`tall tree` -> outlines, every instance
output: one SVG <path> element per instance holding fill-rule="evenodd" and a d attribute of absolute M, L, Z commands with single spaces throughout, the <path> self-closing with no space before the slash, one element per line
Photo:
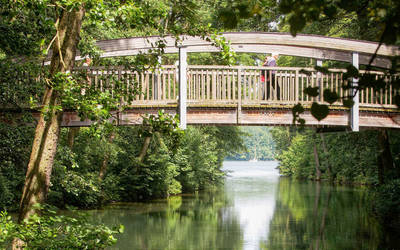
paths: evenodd
<path fill-rule="evenodd" d="M 50 183 L 51 173 L 58 142 L 62 116 L 62 111 L 55 108 L 61 104 L 60 93 L 51 86 L 47 86 L 42 103 L 50 109 L 45 113 L 41 113 L 36 129 L 31 155 L 27 170 L 25 183 L 20 205 L 19 221 L 26 219 L 35 212 L 34 204 L 39 203 L 43 203 L 46 199 Z M 53 45 L 52 56 L 50 68 L 50 77 L 56 81 L 60 81 L 62 74 L 72 70 L 75 61 L 76 49 L 79 39 L 80 30 L 85 12 L 84 4 L 70 10 L 62 10 L 60 15 L 55 22 L 56 28 L 56 34 Z"/>
<path fill-rule="evenodd" d="M 152 0 L 136 1 L 65 0 L 61 1 L 48 0 L 42 1 L 36 0 L 32 1 L 22 0 L 18 1 L 4 0 L 0 8 L 1 18 L 1 29 L 7 32 L 0 32 L 0 38 L 2 63 L 10 65 L 14 60 L 20 60 L 20 64 L 32 61 L 34 65 L 41 65 L 39 60 L 45 60 L 46 53 L 51 50 L 51 62 L 48 68 L 41 68 L 41 75 L 36 74 L 32 77 L 44 84 L 44 92 L 39 105 L 41 112 L 37 125 L 22 198 L 19 222 L 35 213 L 34 204 L 44 202 L 48 192 L 53 163 L 58 141 L 63 110 L 67 108 L 78 110 L 82 118 L 107 121 L 111 116 L 110 111 L 119 108 L 120 95 L 105 94 L 94 91 L 82 94 L 81 89 L 86 80 L 72 74 L 75 61 L 76 51 L 78 47 L 82 55 L 98 56 L 99 52 L 94 45 L 94 40 L 106 36 L 115 38 L 129 34 L 154 35 L 162 35 L 171 34 L 178 37 L 183 34 L 205 36 L 214 30 L 199 18 L 200 2 L 195 0 L 181 1 L 172 0 L 156 1 Z M 163 53 L 163 39 L 159 39 L 157 54 Z M 11 82 L 9 74 L 2 77 Z M 144 64 L 151 64 L 155 62 L 148 60 Z M 108 30 L 102 34 L 102 30 Z"/>

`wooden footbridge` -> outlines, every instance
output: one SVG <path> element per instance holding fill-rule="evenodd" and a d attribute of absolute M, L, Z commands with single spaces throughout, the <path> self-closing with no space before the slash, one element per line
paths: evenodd
<path fill-rule="evenodd" d="M 341 96 L 352 95 L 348 90 L 343 90 L 342 86 L 348 84 L 343 78 L 344 70 L 332 69 L 327 75 L 308 68 L 310 75 L 302 73 L 301 68 L 277 67 L 272 68 L 244 66 L 221 66 L 187 65 L 187 53 L 202 52 L 214 52 L 219 51 L 212 43 L 196 37 L 185 37 L 178 47 L 172 36 L 163 38 L 166 53 L 179 53 L 179 66 L 165 65 L 156 70 L 134 72 L 119 67 L 109 68 L 95 67 L 79 68 L 75 70 L 83 70 L 88 76 L 91 87 L 112 91 L 111 77 L 116 77 L 128 88 L 135 88 L 139 91 L 128 104 L 129 108 L 115 115 L 116 122 L 121 125 L 141 124 L 143 115 L 157 112 L 162 109 L 171 114 L 179 113 L 183 129 L 189 124 L 264 125 L 291 125 L 293 120 L 291 107 L 299 102 L 308 108 L 312 102 L 325 103 L 323 94 L 315 99 L 304 94 L 303 90 L 307 87 L 319 87 L 321 91 L 326 88 L 337 91 Z M 378 43 L 308 35 L 298 35 L 294 37 L 288 34 L 276 33 L 223 33 L 226 40 L 230 42 L 233 50 L 237 52 L 270 53 L 275 52 L 285 55 L 299 56 L 317 59 L 317 64 L 321 65 L 322 60 L 333 60 L 349 62 L 358 68 L 359 64 L 370 64 L 372 54 L 377 53 L 371 65 L 390 68 L 390 57 L 400 55 L 399 47 L 382 45 L 377 51 Z M 356 93 L 353 100 L 355 104 L 350 111 L 339 101 L 330 106 L 331 112 L 322 122 L 315 120 L 307 110 L 302 116 L 306 121 L 306 125 L 327 127 L 336 126 L 351 127 L 353 131 L 358 131 L 359 127 L 370 128 L 379 127 L 400 128 L 400 113 L 394 104 L 393 98 L 399 91 L 390 85 L 378 91 L 368 88 Z M 98 45 L 104 52 L 103 57 L 136 55 L 150 50 L 159 37 L 138 37 L 133 38 L 99 41 Z M 64 112 L 63 126 L 87 126 L 91 121 L 80 121 L 75 112 Z M 387 77 L 378 72 L 376 76 L 388 81 Z M 267 81 L 261 81 L 262 73 Z M 352 84 L 357 84 L 356 78 Z"/>

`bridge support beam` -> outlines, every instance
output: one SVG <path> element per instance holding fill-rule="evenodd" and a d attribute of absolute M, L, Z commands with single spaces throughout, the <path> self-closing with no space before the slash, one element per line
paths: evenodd
<path fill-rule="evenodd" d="M 352 81 L 352 86 L 351 90 L 354 92 L 352 93 L 354 104 L 351 109 L 350 114 L 350 125 L 353 132 L 358 132 L 359 130 L 359 91 L 357 90 L 358 84 L 358 78 L 353 78 Z M 352 55 L 352 63 L 355 68 L 359 69 L 359 55 L 357 52 L 353 52 Z"/>
<path fill-rule="evenodd" d="M 323 94 L 322 96 L 323 90 L 323 83 L 322 83 L 323 81 L 321 72 L 317 72 L 317 83 L 319 88 L 319 92 L 320 94 L 318 98 L 318 101 L 323 101 Z M 320 59 L 317 59 L 316 62 L 316 66 L 321 67 L 322 67 L 323 63 L 324 62 Z"/>
<path fill-rule="evenodd" d="M 187 48 L 183 46 L 179 47 L 179 107 L 178 114 L 179 112 L 180 125 L 179 125 L 181 129 L 186 129 L 187 125 Z"/>
<path fill-rule="evenodd" d="M 161 56 L 158 56 L 157 59 L 158 63 L 157 68 L 154 75 L 154 84 L 153 88 L 154 92 L 154 99 L 157 100 L 161 99 L 160 87 L 161 77 L 161 64 L 162 60 Z"/>

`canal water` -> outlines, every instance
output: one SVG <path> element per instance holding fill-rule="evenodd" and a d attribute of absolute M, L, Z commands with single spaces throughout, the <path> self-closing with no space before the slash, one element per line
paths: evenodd
<path fill-rule="evenodd" d="M 229 172 L 225 185 L 217 190 L 188 195 L 177 196 L 145 203 L 116 204 L 105 209 L 91 212 L 92 219 L 109 225 L 124 224 L 125 232 L 119 236 L 118 243 L 110 249 L 226 249 L 232 250 L 237 249 L 251 250 L 262 249 L 378 249 L 382 235 L 374 218 L 368 215 L 367 194 L 365 189 L 330 185 L 312 182 L 302 182 L 280 177 L 276 168 L 278 162 L 224 162 L 224 170 Z"/>

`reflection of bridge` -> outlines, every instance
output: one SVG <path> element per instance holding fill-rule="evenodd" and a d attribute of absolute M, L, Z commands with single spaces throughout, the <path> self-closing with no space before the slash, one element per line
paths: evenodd
<path fill-rule="evenodd" d="M 83 69 L 90 74 L 92 87 L 101 88 L 113 88 L 107 85 L 107 79 L 113 74 L 127 86 L 136 87 L 140 92 L 130 104 L 131 108 L 117 115 L 119 124 L 136 124 L 141 122 L 141 115 L 155 113 L 161 108 L 171 113 L 179 112 L 183 128 L 187 124 L 229 124 L 252 125 L 292 125 L 291 107 L 299 102 L 309 107 L 313 101 L 324 103 L 324 95 L 314 99 L 307 96 L 302 92 L 307 86 L 318 87 L 322 90 L 326 88 L 337 91 L 341 96 L 352 95 L 340 87 L 346 83 L 342 81 L 343 71 L 334 69 L 328 75 L 312 71 L 311 77 L 301 73 L 299 68 L 274 68 L 275 76 L 267 68 L 238 66 L 231 67 L 219 66 L 187 66 L 187 52 L 214 52 L 218 50 L 210 43 L 199 38 L 186 37 L 177 48 L 174 38 L 169 37 L 163 38 L 166 53 L 179 53 L 179 70 L 173 66 L 165 66 L 155 72 L 131 72 L 118 68 L 97 68 Z M 323 60 L 333 60 L 351 62 L 357 69 L 360 64 L 368 64 L 372 56 L 376 52 L 376 57 L 370 64 L 386 68 L 390 67 L 390 56 L 400 55 L 399 47 L 382 46 L 376 51 L 378 44 L 371 42 L 307 35 L 292 36 L 288 34 L 274 33 L 227 33 L 223 35 L 231 44 L 232 49 L 238 52 L 268 53 L 275 52 L 285 55 L 308 57 L 317 59 L 317 64 L 321 64 Z M 351 126 L 354 131 L 358 131 L 358 127 L 381 127 L 400 128 L 400 114 L 394 105 L 393 98 L 399 91 L 388 85 L 384 90 L 375 91 L 372 87 L 355 93 L 354 100 L 355 104 L 350 112 L 339 102 L 332 104 L 329 116 L 320 122 L 314 119 L 307 110 L 302 116 L 308 125 L 335 126 Z M 133 38 L 99 41 L 98 45 L 104 52 L 102 57 L 135 55 L 149 50 L 160 37 L 138 37 Z M 63 126 L 83 126 L 89 123 L 79 121 L 75 114 L 65 112 Z M 261 68 L 266 70 L 267 83 L 260 83 Z M 271 92 L 267 86 L 272 84 Z M 280 93 L 276 91 L 280 87 Z"/>

